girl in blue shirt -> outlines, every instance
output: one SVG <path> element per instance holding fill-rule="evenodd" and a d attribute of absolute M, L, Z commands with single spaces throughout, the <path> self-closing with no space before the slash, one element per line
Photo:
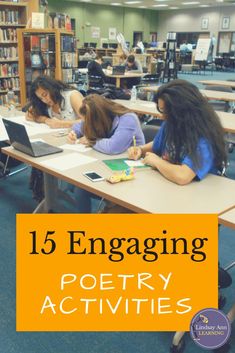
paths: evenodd
<path fill-rule="evenodd" d="M 152 142 L 135 148 L 131 147 L 129 150 L 129 158 L 136 159 L 144 157 L 143 162 L 155 168 L 169 180 L 180 185 L 184 185 L 189 183 L 194 179 L 202 180 L 208 173 L 216 173 L 222 170 L 226 164 L 227 158 L 226 154 L 223 130 L 217 115 L 205 97 L 203 97 L 197 87 L 187 81 L 177 79 L 161 86 L 155 96 L 155 100 L 158 110 L 162 113 L 164 121 L 158 133 Z"/>

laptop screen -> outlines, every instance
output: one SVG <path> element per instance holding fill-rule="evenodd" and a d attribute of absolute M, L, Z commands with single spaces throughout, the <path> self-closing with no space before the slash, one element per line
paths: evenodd
<path fill-rule="evenodd" d="M 118 66 L 113 66 L 112 74 L 115 75 L 124 75 L 125 73 L 125 66 L 121 65 L 116 65 Z"/>

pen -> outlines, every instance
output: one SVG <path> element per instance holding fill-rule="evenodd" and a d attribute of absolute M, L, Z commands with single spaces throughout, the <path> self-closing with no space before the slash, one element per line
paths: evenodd
<path fill-rule="evenodd" d="M 135 155 L 137 151 L 136 150 L 136 138 L 134 134 L 133 139 L 133 145 L 134 149 L 134 153 Z"/>

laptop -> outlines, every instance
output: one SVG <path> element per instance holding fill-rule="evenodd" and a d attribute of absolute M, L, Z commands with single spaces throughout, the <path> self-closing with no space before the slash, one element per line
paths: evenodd
<path fill-rule="evenodd" d="M 43 142 L 39 141 L 33 142 L 31 143 L 27 132 L 25 126 L 14 122 L 3 118 L 2 120 L 4 124 L 10 140 L 11 144 L 15 149 L 34 157 L 39 157 L 48 155 L 61 152 L 64 150 L 62 149 Z"/>
<path fill-rule="evenodd" d="M 125 73 L 125 66 L 121 65 L 116 65 L 118 66 L 113 66 L 112 71 L 112 75 L 124 75 Z"/>

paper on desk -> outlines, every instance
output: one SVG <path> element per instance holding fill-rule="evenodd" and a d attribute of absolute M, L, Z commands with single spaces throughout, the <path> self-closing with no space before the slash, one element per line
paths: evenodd
<path fill-rule="evenodd" d="M 90 157 L 82 155 L 84 154 L 76 153 L 70 153 L 72 154 L 68 154 L 54 158 L 48 159 L 39 163 L 42 165 L 51 168 L 63 171 L 64 170 L 71 169 L 78 166 L 87 164 L 96 161 L 97 159 Z"/>
<path fill-rule="evenodd" d="M 56 129 L 51 129 L 47 124 L 34 122 L 35 121 L 28 121 L 25 119 L 25 115 L 20 115 L 18 116 L 11 117 L 5 118 L 15 122 L 24 125 L 26 129 L 28 134 L 30 137 L 39 134 L 43 133 L 43 134 L 61 131 L 61 130 L 65 130 L 64 128 Z M 0 122 L 0 130 L 1 128 L 0 140 L 3 140 L 3 137 L 6 141 L 8 138 L 8 136 L 3 123 L 1 119 Z M 4 130 L 1 129 L 3 128 Z"/>
<path fill-rule="evenodd" d="M 130 167 L 143 167 L 143 162 L 142 164 L 141 160 L 136 160 L 138 161 L 132 160 L 125 160 L 125 163 Z"/>
<path fill-rule="evenodd" d="M 67 149 L 79 152 L 86 152 L 91 150 L 91 148 L 89 147 L 84 146 L 86 145 L 80 144 L 65 144 L 61 146 L 59 146 L 63 149 Z"/>
<path fill-rule="evenodd" d="M 31 143 L 36 142 L 44 142 L 46 141 L 40 138 L 36 138 L 32 139 L 30 137 L 30 141 Z"/>

